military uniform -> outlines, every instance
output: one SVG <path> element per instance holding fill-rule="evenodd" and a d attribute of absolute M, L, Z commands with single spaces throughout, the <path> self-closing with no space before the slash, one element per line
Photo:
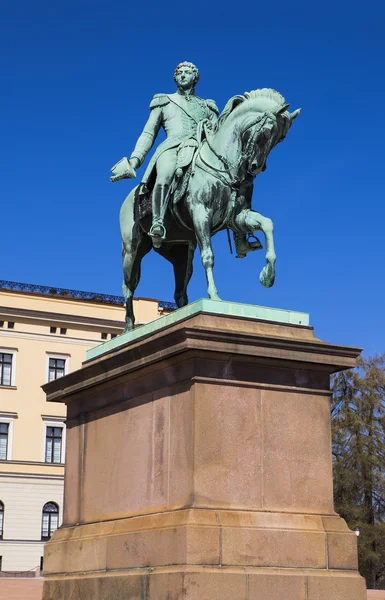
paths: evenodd
<path fill-rule="evenodd" d="M 207 118 L 215 121 L 218 114 L 218 108 L 213 100 L 204 100 L 194 95 L 186 96 L 177 92 L 172 94 L 156 94 L 150 104 L 150 116 L 138 140 L 130 158 L 136 158 L 141 165 L 150 150 L 161 127 L 166 131 L 167 139 L 159 145 L 146 170 L 142 182 L 147 183 L 159 157 L 162 153 L 169 149 L 178 147 L 181 142 L 191 138 L 195 138 L 198 124 L 203 119 Z"/>
<path fill-rule="evenodd" d="M 218 112 L 218 108 L 213 100 L 205 100 L 193 95 L 185 95 L 178 90 L 175 94 L 156 94 L 150 104 L 150 116 L 130 158 L 139 161 L 140 166 L 153 145 L 161 126 L 167 135 L 167 139 L 159 145 L 147 168 L 142 181 L 142 190 L 147 188 L 148 184 L 154 175 L 156 176 L 152 197 L 153 209 L 153 226 L 158 225 L 157 231 L 162 233 L 161 237 L 165 238 L 165 232 L 161 216 L 162 208 L 167 197 L 168 189 L 175 171 L 177 159 L 177 150 L 180 144 L 190 139 L 196 139 L 198 123 L 205 118 L 216 122 Z"/>

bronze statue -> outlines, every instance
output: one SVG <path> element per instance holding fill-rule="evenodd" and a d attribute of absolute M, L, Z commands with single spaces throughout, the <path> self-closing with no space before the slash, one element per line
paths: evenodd
<path fill-rule="evenodd" d="M 135 170 L 140 166 L 153 144 L 160 127 L 164 127 L 168 138 L 158 147 L 150 162 L 140 185 L 133 189 L 124 202 L 120 214 L 124 270 L 123 294 L 126 300 L 127 331 L 134 326 L 132 298 L 139 281 L 141 259 L 153 248 L 173 264 L 176 284 L 174 296 L 178 308 L 188 303 L 187 286 L 192 274 L 192 258 L 198 243 L 208 283 L 208 294 L 211 299 L 219 300 L 213 276 L 214 256 L 211 245 L 211 236 L 223 229 L 232 229 L 238 257 L 242 258 L 250 251 L 263 248 L 254 234 L 259 230 L 264 233 L 266 242 L 266 266 L 261 270 L 260 281 L 266 287 L 272 286 L 275 278 L 275 259 L 272 221 L 251 209 L 251 201 L 254 177 L 266 169 L 267 156 L 276 144 L 283 140 L 300 110 L 290 113 L 284 98 L 275 90 L 264 88 L 231 98 L 217 121 L 218 112 L 214 101 L 201 99 L 195 95 L 195 86 L 199 77 L 198 69 L 191 63 L 182 63 L 176 68 L 174 77 L 179 90 L 174 94 L 157 94 L 150 104 L 150 117 L 129 160 L 124 158 L 112 168 L 112 181 L 136 176 Z M 255 241 L 248 241 L 251 234 Z"/>

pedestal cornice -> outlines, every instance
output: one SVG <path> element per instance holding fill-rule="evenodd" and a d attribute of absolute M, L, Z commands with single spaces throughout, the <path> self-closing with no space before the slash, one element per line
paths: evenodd
<path fill-rule="evenodd" d="M 161 364 L 177 364 L 181 361 L 196 358 L 224 361 L 250 362 L 255 365 L 285 368 L 292 370 L 299 369 L 309 369 L 329 375 L 340 370 L 353 367 L 361 349 L 325 343 L 316 338 L 311 328 L 288 324 L 279 324 L 245 320 L 222 315 L 197 314 L 190 318 L 111 350 L 92 360 L 86 361 L 82 369 L 43 386 L 48 401 L 70 403 L 78 393 L 116 378 L 134 373 L 136 378 L 141 371 L 147 368 L 161 368 Z"/>

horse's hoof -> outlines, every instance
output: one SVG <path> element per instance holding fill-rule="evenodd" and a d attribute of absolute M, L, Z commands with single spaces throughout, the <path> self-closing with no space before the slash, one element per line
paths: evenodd
<path fill-rule="evenodd" d="M 266 265 L 262 270 L 260 274 L 260 281 L 263 286 L 267 288 L 268 288 L 272 287 L 275 281 L 275 272 L 274 268 L 270 265 Z"/>
<path fill-rule="evenodd" d="M 187 305 L 188 305 L 188 298 L 186 294 L 184 294 L 174 298 L 175 300 L 175 302 L 178 308 L 181 308 Z"/>

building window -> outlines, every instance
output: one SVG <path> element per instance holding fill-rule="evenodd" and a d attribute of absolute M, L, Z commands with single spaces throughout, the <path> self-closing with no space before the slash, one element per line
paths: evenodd
<path fill-rule="evenodd" d="M 40 569 L 41 573 L 43 570 L 44 562 L 44 558 L 42 555 L 40 558 Z"/>
<path fill-rule="evenodd" d="M 4 321 L 0 321 L 0 327 L 4 327 Z"/>
<path fill-rule="evenodd" d="M 5 386 L 12 386 L 12 361 L 13 355 L 9 353 L 0 352 L 0 385 Z"/>
<path fill-rule="evenodd" d="M 63 431 L 62 427 L 47 426 L 46 429 L 45 457 L 45 462 L 50 463 L 61 463 L 62 453 Z"/>
<path fill-rule="evenodd" d="M 53 502 L 49 502 L 44 505 L 42 513 L 42 525 L 41 540 L 49 540 L 54 532 L 58 527 L 59 509 L 57 504 Z"/>
<path fill-rule="evenodd" d="M 50 382 L 64 376 L 65 374 L 65 365 L 66 361 L 65 359 L 53 358 L 49 358 L 49 366 L 48 381 Z"/>
<path fill-rule="evenodd" d="M 60 334 L 62 335 L 66 335 L 67 333 L 67 329 L 65 328 L 60 328 Z"/>
<path fill-rule="evenodd" d="M 113 339 L 117 337 L 117 334 L 111 334 L 111 339 Z"/>
<path fill-rule="evenodd" d="M 106 332 L 102 332 L 101 335 L 101 339 L 103 340 L 107 340 L 107 338 L 108 334 Z"/>
<path fill-rule="evenodd" d="M 44 435 L 42 441 L 42 461 L 46 463 L 55 464 L 64 464 L 66 440 L 66 435 L 65 418 L 51 415 L 41 415 L 44 423 Z"/>
<path fill-rule="evenodd" d="M 16 369 L 17 349 L 12 348 L 0 347 L 0 386 L 11 387 L 16 387 Z"/>
<path fill-rule="evenodd" d="M 4 506 L 3 502 L 0 501 L 0 540 L 3 539 L 4 523 Z M 1 567 L 0 569 L 1 571 Z"/>
<path fill-rule="evenodd" d="M 47 368 L 46 377 L 46 381 L 50 382 L 62 377 L 68 374 L 69 370 L 69 364 L 70 354 L 57 354 L 47 352 L 47 357 L 46 370 Z"/>
<path fill-rule="evenodd" d="M 0 411 L 0 460 L 12 460 L 13 433 L 13 429 L 14 421 L 18 417 L 17 413 L 13 412 L 6 412 Z"/>
<path fill-rule="evenodd" d="M 8 322 L 8 328 L 10 329 L 14 329 L 15 323 L 16 322 Z"/>
<path fill-rule="evenodd" d="M 50 332 L 51 334 L 55 334 L 57 330 L 57 328 L 53 326 L 50 327 Z"/>
<path fill-rule="evenodd" d="M 7 460 L 8 456 L 8 452 L 9 430 L 9 423 L 0 423 L 0 460 Z"/>

